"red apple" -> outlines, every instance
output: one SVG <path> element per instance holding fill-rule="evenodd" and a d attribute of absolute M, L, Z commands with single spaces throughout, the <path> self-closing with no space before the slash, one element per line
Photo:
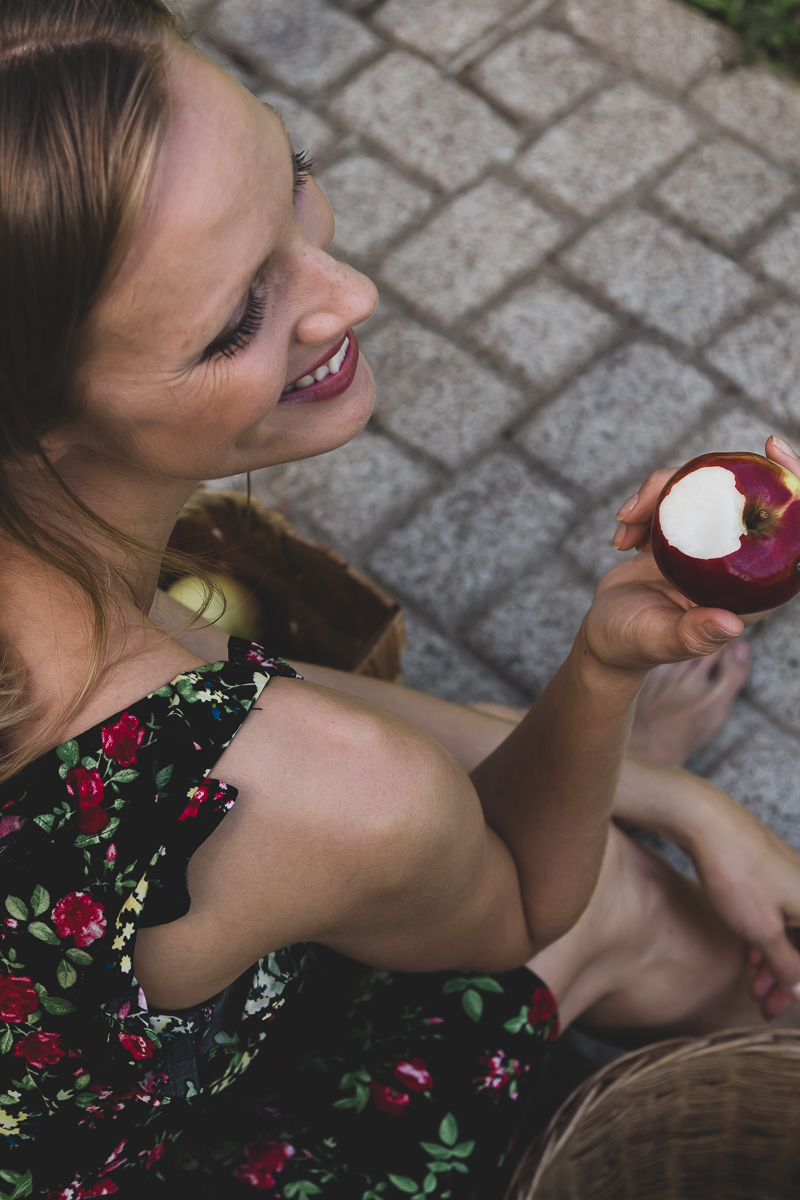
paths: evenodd
<path fill-rule="evenodd" d="M 761 612 L 785 603 L 800 592 L 800 478 L 759 454 L 743 453 L 707 453 L 688 462 L 668 481 L 656 505 L 652 526 L 652 551 L 661 573 L 691 601 L 701 606 L 723 608 L 738 614 Z"/>

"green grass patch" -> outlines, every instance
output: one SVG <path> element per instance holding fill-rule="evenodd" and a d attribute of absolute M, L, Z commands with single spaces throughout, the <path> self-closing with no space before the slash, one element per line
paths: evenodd
<path fill-rule="evenodd" d="M 800 4 L 795 0 L 686 0 L 694 6 L 730 25 L 742 37 L 749 60 L 768 60 L 800 77 Z"/>

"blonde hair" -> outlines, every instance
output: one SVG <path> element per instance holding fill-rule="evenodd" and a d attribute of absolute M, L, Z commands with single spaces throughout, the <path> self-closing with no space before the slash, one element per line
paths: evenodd
<path fill-rule="evenodd" d="M 111 608 L 124 586 L 108 564 L 79 537 L 80 518 L 106 542 L 152 561 L 155 550 L 107 524 L 78 499 L 47 458 L 41 439 L 80 410 L 81 397 L 77 379 L 85 321 L 121 262 L 139 220 L 163 128 L 167 94 L 164 55 L 169 39 L 186 37 L 185 27 L 161 0 L 3 0 L 0 27 L 0 453 L 0 537 L 73 580 L 87 600 L 92 636 L 87 672 L 78 693 L 37 738 L 13 749 L 13 735 L 36 709 L 27 696 L 25 669 L 9 646 L 0 653 L 0 783 L 40 754 L 55 731 L 81 708 L 107 667 Z M 26 503 L 8 467 L 35 462 L 58 503 L 57 520 L 49 518 L 47 505 Z M 171 568 L 196 569 L 196 562 L 170 554 Z"/>

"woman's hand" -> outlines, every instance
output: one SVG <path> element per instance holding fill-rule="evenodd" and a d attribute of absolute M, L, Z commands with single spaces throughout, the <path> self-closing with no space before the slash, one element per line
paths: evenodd
<path fill-rule="evenodd" d="M 744 631 L 742 618 L 723 609 L 696 607 L 661 576 L 650 553 L 642 553 L 611 569 L 600 581 L 591 607 L 582 625 L 578 645 L 605 666 L 632 672 L 645 673 L 659 664 L 677 662 L 711 653 Z"/>
<path fill-rule="evenodd" d="M 712 802 L 713 817 L 688 849 L 708 899 L 726 925 L 750 946 L 750 962 L 759 969 L 751 985 L 751 993 L 767 1020 L 778 1016 L 794 1002 L 800 1002 L 800 956 L 794 940 L 800 930 L 800 853 L 764 825 L 748 810 L 706 781 L 701 781 L 704 787 L 717 793 Z"/>

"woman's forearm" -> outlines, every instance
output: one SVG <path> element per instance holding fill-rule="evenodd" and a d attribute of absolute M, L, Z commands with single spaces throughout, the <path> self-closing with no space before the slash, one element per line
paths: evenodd
<path fill-rule="evenodd" d="M 714 824 L 725 807 L 738 806 L 735 800 L 709 781 L 676 766 L 648 762 L 627 758 L 623 765 L 614 801 L 613 815 L 625 823 L 659 834 L 678 845 L 693 858 L 698 846 L 713 833 Z"/>
<path fill-rule="evenodd" d="M 573 925 L 592 895 L 602 860 L 614 801 L 641 676 L 603 666 L 584 651 L 579 637 L 575 649 L 524 719 L 492 754 L 470 773 L 480 797 L 488 824 L 502 837 L 515 859 L 532 934 L 538 940 L 554 940 Z"/>

